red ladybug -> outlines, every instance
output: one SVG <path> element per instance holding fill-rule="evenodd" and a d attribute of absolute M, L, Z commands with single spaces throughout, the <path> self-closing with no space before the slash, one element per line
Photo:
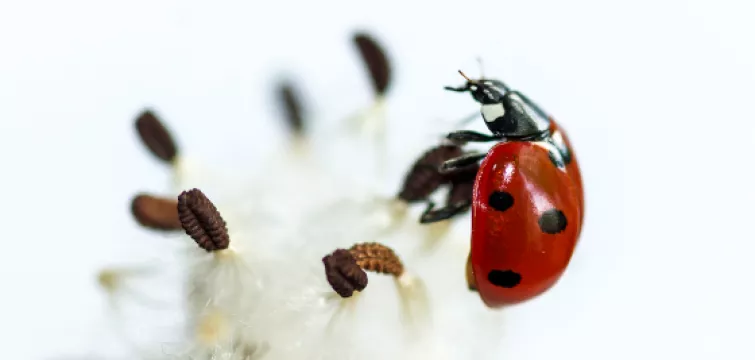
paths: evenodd
<path fill-rule="evenodd" d="M 501 81 L 485 79 L 471 80 L 462 74 L 468 80 L 465 86 L 445 89 L 460 92 L 469 92 L 481 106 L 481 114 L 492 135 L 465 130 L 449 133 L 446 138 L 459 144 L 470 142 L 497 142 L 486 154 L 468 153 L 443 163 L 439 172 L 448 173 L 467 170 L 479 166 L 471 193 L 472 221 L 471 250 L 466 271 L 470 289 L 477 290 L 484 303 L 492 308 L 520 303 L 540 295 L 555 284 L 568 266 L 579 237 L 584 213 L 584 198 L 580 171 L 568 138 L 551 117 L 520 92 L 512 90 Z M 435 211 L 429 213 L 439 215 L 433 218 L 423 217 L 424 223 L 445 220 L 461 211 Z"/>

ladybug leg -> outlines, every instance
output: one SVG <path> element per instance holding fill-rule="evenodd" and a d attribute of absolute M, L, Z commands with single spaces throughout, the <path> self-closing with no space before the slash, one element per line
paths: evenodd
<path fill-rule="evenodd" d="M 435 205 L 433 202 L 429 202 L 427 207 L 420 218 L 420 224 L 427 224 L 447 220 L 464 212 L 471 206 L 471 201 L 462 202 L 453 204 L 438 209 L 434 209 Z"/>
<path fill-rule="evenodd" d="M 463 155 L 446 161 L 440 166 L 439 173 L 446 174 L 459 171 L 468 170 L 476 166 L 479 161 L 485 158 L 486 154 L 478 152 L 470 152 Z"/>
<path fill-rule="evenodd" d="M 477 165 L 472 168 L 454 175 L 451 181 L 451 187 L 448 194 L 445 207 L 438 209 L 434 209 L 435 203 L 429 202 L 427 208 L 420 218 L 420 223 L 425 224 L 446 220 L 465 212 L 470 208 L 472 202 L 474 185 L 477 172 L 479 168 Z"/>
<path fill-rule="evenodd" d="M 457 144 L 463 144 L 469 142 L 487 142 L 498 141 L 502 140 L 502 137 L 493 135 L 489 135 L 474 131 L 466 130 L 461 130 L 459 131 L 455 131 L 447 134 L 446 138 Z"/>

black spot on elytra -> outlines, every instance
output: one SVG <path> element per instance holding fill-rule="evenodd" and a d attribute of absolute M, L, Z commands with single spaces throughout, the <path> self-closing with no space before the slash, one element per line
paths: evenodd
<path fill-rule="evenodd" d="M 488 281 L 493 285 L 505 288 L 512 288 L 518 285 L 521 281 L 521 275 L 511 270 L 491 270 L 488 275 Z"/>
<path fill-rule="evenodd" d="M 494 209 L 498 211 L 505 211 L 513 206 L 514 200 L 513 196 L 509 193 L 504 191 L 495 191 L 488 197 L 488 204 Z"/>
<path fill-rule="evenodd" d="M 546 211 L 542 213 L 538 221 L 539 226 L 542 232 L 549 234 L 556 234 L 562 232 L 566 228 L 567 224 L 567 219 L 565 215 L 561 210 L 556 209 L 552 209 Z"/>

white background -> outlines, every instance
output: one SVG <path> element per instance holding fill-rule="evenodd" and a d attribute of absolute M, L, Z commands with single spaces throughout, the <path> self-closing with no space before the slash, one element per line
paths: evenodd
<path fill-rule="evenodd" d="M 132 223 L 127 206 L 133 192 L 163 188 L 168 175 L 138 144 L 131 122 L 144 105 L 155 106 L 191 154 L 227 167 L 253 166 L 253 159 L 269 148 L 265 141 L 281 137 L 269 84 L 284 70 L 299 76 L 318 117 L 335 121 L 370 103 L 369 86 L 348 38 L 354 29 L 369 29 L 388 47 L 396 66 L 396 84 L 390 96 L 390 123 L 417 133 L 391 139 L 396 143 L 416 143 L 415 150 L 447 128 L 432 126 L 468 115 L 474 106 L 467 97 L 447 95 L 441 87 L 460 83 L 457 68 L 477 76 L 476 56 L 484 58 L 486 76 L 500 77 L 541 104 L 569 131 L 583 168 L 588 199 L 586 226 L 574 262 L 561 284 L 541 300 L 512 309 L 507 318 L 503 359 L 751 359 L 755 296 L 752 290 L 755 271 L 754 143 L 755 54 L 752 4 L 742 1 L 470 1 L 449 3 L 396 1 L 361 2 L 301 1 L 250 2 L 146 1 L 3 1 L 0 5 L 0 164 L 2 247 L 0 254 L 0 354 L 6 359 L 42 359 L 50 356 L 87 353 L 96 343 L 92 336 L 103 328 L 104 302 L 93 276 L 99 267 L 142 259 L 156 239 Z"/>

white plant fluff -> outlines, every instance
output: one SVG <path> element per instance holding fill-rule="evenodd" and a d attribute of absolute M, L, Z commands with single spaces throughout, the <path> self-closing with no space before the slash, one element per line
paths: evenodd
<path fill-rule="evenodd" d="M 176 276 L 167 281 L 181 281 L 181 286 L 165 283 L 165 289 L 177 288 L 172 300 L 182 322 L 178 338 L 163 337 L 166 329 L 160 328 L 134 345 L 135 356 L 151 359 L 303 360 L 376 359 L 497 359 L 501 324 L 501 312 L 485 308 L 478 295 L 467 288 L 465 269 L 469 248 L 469 215 L 425 226 L 417 221 L 422 207 L 410 206 L 381 190 L 376 176 L 345 176 L 334 164 L 353 162 L 353 172 L 374 174 L 384 169 L 380 166 L 385 149 L 384 116 L 360 118 L 366 125 L 343 139 L 334 139 L 330 132 L 310 131 L 292 136 L 278 156 L 259 168 L 259 173 L 249 177 L 225 176 L 178 153 L 170 162 L 174 182 L 164 193 L 178 194 L 191 189 L 200 189 L 217 208 L 228 228 L 229 247 L 207 252 L 182 231 L 170 232 L 166 251 L 175 261 L 164 262 Z M 327 281 L 323 258 L 337 249 L 346 249 L 360 243 L 379 243 L 393 250 L 404 266 L 399 276 L 368 271 L 368 286 L 349 297 L 341 298 Z M 117 295 L 119 273 L 126 279 L 128 270 L 103 270 L 100 282 L 110 294 Z M 406 173 L 386 174 L 378 179 L 400 185 Z M 140 332 L 148 331 L 148 324 L 140 324 Z M 420 154 L 405 154 L 408 161 Z M 427 143 L 428 148 L 439 144 Z"/>

